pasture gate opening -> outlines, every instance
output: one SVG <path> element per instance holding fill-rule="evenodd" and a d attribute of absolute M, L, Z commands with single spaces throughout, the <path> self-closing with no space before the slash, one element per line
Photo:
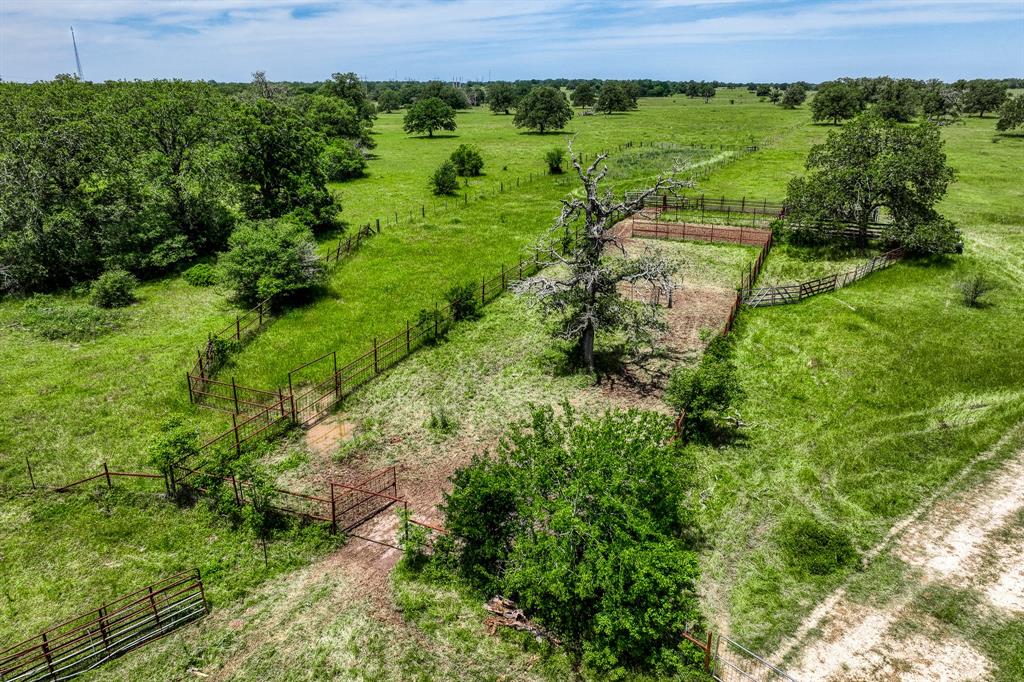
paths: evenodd
<path fill-rule="evenodd" d="M 71 679 L 163 636 L 177 628 L 208 614 L 203 584 L 198 569 L 171 576 L 54 626 L 24 641 L 0 651 L 0 682 L 46 682 Z"/>

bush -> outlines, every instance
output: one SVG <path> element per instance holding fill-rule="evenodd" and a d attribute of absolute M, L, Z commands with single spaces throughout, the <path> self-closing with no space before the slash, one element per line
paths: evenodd
<path fill-rule="evenodd" d="M 983 307 L 984 303 L 981 299 L 988 293 L 995 288 L 995 284 L 982 274 L 977 273 L 964 280 L 961 281 L 956 284 L 957 289 L 961 292 L 963 304 L 968 307 Z"/>
<path fill-rule="evenodd" d="M 115 269 L 103 273 L 94 281 L 91 287 L 91 296 L 93 304 L 102 308 L 118 308 L 132 304 L 136 299 L 134 292 L 138 282 L 134 276 L 125 270 Z"/>
<path fill-rule="evenodd" d="M 27 300 L 15 324 L 48 340 L 63 340 L 77 342 L 88 340 L 116 330 L 120 329 L 125 316 L 124 311 L 98 309 L 94 306 L 45 295 L 37 295 Z"/>
<path fill-rule="evenodd" d="M 152 440 L 147 448 L 148 460 L 160 473 L 166 475 L 170 470 L 172 465 L 182 460 L 190 458 L 199 453 L 199 434 L 196 428 L 186 425 L 180 417 L 172 417 L 161 424 L 159 432 Z"/>
<path fill-rule="evenodd" d="M 940 216 L 934 214 L 919 218 L 911 218 L 893 228 L 890 236 L 902 245 L 907 252 L 913 255 L 929 255 L 953 253 L 962 250 L 961 234 L 953 222 Z"/>
<path fill-rule="evenodd" d="M 731 357 L 731 346 L 726 338 L 718 337 L 709 344 L 697 367 L 678 366 L 671 375 L 665 396 L 665 401 L 684 417 L 684 435 L 705 432 L 719 425 L 726 410 L 743 395 Z"/>
<path fill-rule="evenodd" d="M 367 163 L 365 158 L 358 148 L 350 142 L 343 140 L 337 140 L 325 149 L 322 158 L 324 173 L 329 180 L 339 182 L 363 176 Z"/>
<path fill-rule="evenodd" d="M 479 151 L 475 146 L 467 144 L 461 144 L 452 154 L 450 159 L 455 166 L 459 175 L 464 177 L 479 176 L 485 163 Z"/>
<path fill-rule="evenodd" d="M 459 425 L 457 421 L 443 405 L 436 408 L 432 408 L 430 416 L 425 424 L 426 428 L 440 435 L 447 435 L 453 433 L 457 430 Z"/>
<path fill-rule="evenodd" d="M 186 270 L 182 275 L 185 282 L 193 286 L 200 287 L 207 287 L 215 285 L 218 279 L 216 269 L 211 264 L 205 263 L 199 263 Z"/>
<path fill-rule="evenodd" d="M 445 298 L 452 313 L 452 317 L 456 321 L 475 319 L 479 317 L 480 300 L 477 296 L 477 289 L 473 281 L 451 287 L 446 293 Z"/>
<path fill-rule="evenodd" d="M 559 174 L 563 172 L 562 166 L 565 156 L 564 150 L 559 147 L 555 147 L 545 152 L 545 159 L 550 174 Z"/>
<path fill-rule="evenodd" d="M 459 188 L 457 170 L 453 162 L 448 160 L 441 164 L 433 174 L 430 179 L 430 187 L 435 195 L 449 195 L 454 194 Z"/>
<path fill-rule="evenodd" d="M 784 520 L 779 531 L 779 540 L 786 553 L 788 563 L 793 567 L 812 575 L 823 576 L 856 563 L 857 553 L 847 533 L 839 527 L 821 522 L 809 516 L 794 516 Z"/>
<path fill-rule="evenodd" d="M 309 228 L 293 220 L 287 218 L 253 222 L 237 228 L 229 240 L 230 249 L 222 258 L 224 279 L 233 289 L 237 299 L 248 304 L 253 304 L 264 299 L 309 290 L 323 284 L 327 274 L 315 251 L 315 241 Z"/>

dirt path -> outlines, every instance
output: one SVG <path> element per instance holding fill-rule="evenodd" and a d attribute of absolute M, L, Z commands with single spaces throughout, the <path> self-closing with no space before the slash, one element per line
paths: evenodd
<path fill-rule="evenodd" d="M 898 525 L 874 554 L 887 549 L 908 567 L 906 581 L 896 592 L 872 605 L 851 601 L 844 587 L 833 594 L 810 615 L 791 642 L 778 653 L 779 661 L 791 651 L 797 654 L 788 668 L 795 679 L 803 681 L 909 680 L 988 680 L 993 665 L 978 649 L 930 624 L 928 617 L 919 612 L 914 600 L 930 588 L 945 587 L 977 593 L 982 609 L 992 609 L 1005 615 L 1024 613 L 1024 450 L 1020 450 L 980 482 L 963 491 L 926 505 L 921 513 Z M 998 445 L 973 463 L 988 460 L 1000 449 Z M 1019 430 L 1015 429 L 1000 442 L 1004 445 Z"/>

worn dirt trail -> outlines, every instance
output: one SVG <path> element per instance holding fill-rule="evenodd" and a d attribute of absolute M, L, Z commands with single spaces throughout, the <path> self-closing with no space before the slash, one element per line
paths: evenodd
<path fill-rule="evenodd" d="M 864 680 L 988 680 L 993 665 L 970 644 L 930 627 L 928 618 L 914 609 L 914 599 L 926 588 L 939 585 L 974 591 L 981 596 L 983 607 L 1019 614 L 1024 608 L 1024 527 L 1024 450 L 1020 450 L 982 480 L 963 491 L 931 503 L 924 512 L 897 526 L 884 542 L 894 556 L 911 567 L 908 583 L 878 606 L 854 603 L 842 588 L 825 600 L 806 620 L 792 641 L 778 655 L 779 660 L 792 650 L 798 654 L 789 668 L 795 680 L 848 682 Z M 920 626 L 912 634 L 898 625 L 909 620 Z"/>

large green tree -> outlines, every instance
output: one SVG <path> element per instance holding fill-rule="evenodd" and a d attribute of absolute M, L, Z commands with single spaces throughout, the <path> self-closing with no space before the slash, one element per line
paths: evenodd
<path fill-rule="evenodd" d="M 617 81 L 605 81 L 601 87 L 596 106 L 597 111 L 607 114 L 618 112 L 629 111 L 632 107 L 632 101 L 622 84 Z"/>
<path fill-rule="evenodd" d="M 371 135 L 371 125 L 353 106 L 343 99 L 319 94 L 314 94 L 304 99 L 301 103 L 306 118 L 310 126 L 332 140 L 346 140 L 363 148 L 372 148 L 376 145 Z"/>
<path fill-rule="evenodd" d="M 326 275 L 323 264 L 316 254 L 316 243 L 309 228 L 294 219 L 286 218 L 274 220 L 263 220 L 241 225 L 231 234 L 229 250 L 221 257 L 225 279 L 238 300 L 250 305 L 266 298 L 289 295 L 308 290 L 323 283 Z"/>
<path fill-rule="evenodd" d="M 517 601 L 527 615 L 558 635 L 578 677 L 585 668 L 604 678 L 642 669 L 670 677 L 693 659 L 694 651 L 681 643 L 680 632 L 701 622 L 696 586 L 698 570 L 689 457 L 673 440 L 670 418 L 648 412 L 609 413 L 601 418 L 577 418 L 568 405 L 560 418 L 549 408 L 537 410 L 529 421 L 515 424 L 503 439 L 494 457 L 481 456 L 455 474 L 443 505 L 461 573 L 485 594 L 501 593 Z"/>
<path fill-rule="evenodd" d="M 596 92 L 592 84 L 588 81 L 584 81 L 579 83 L 572 93 L 572 104 L 577 107 L 585 108 L 593 105 L 596 101 Z"/>
<path fill-rule="evenodd" d="M 516 103 L 516 93 L 514 88 L 510 84 L 502 82 L 496 82 L 489 85 L 487 89 L 487 99 L 490 109 L 495 113 L 509 114 L 511 109 L 515 107 Z"/>
<path fill-rule="evenodd" d="M 453 108 L 439 98 L 433 97 L 419 100 L 407 109 L 403 123 L 403 128 L 406 133 L 427 133 L 428 137 L 433 137 L 434 130 L 443 130 L 454 131 L 456 127 L 455 112 Z"/>
<path fill-rule="evenodd" d="M 806 163 L 807 175 L 790 180 L 787 197 L 787 220 L 797 234 L 807 237 L 823 237 L 831 233 L 836 222 L 852 223 L 859 228 L 860 242 L 866 243 L 869 228 L 879 209 L 885 209 L 891 214 L 896 231 L 933 225 L 938 218 L 933 207 L 945 194 L 955 172 L 947 165 L 939 128 L 932 123 L 924 122 L 909 127 L 885 120 L 869 111 L 829 134 L 825 142 L 811 148 Z"/>
<path fill-rule="evenodd" d="M 976 79 L 966 83 L 963 101 L 964 110 L 969 113 L 976 113 L 980 117 L 991 111 L 997 111 L 1007 97 L 1007 90 L 1004 84 L 1000 81 L 988 79 Z"/>
<path fill-rule="evenodd" d="M 361 118 L 369 123 L 375 116 L 375 107 L 370 99 L 365 85 L 355 73 L 349 72 L 345 73 L 334 73 L 331 78 L 320 87 L 320 93 L 334 97 L 346 102 L 356 110 Z"/>
<path fill-rule="evenodd" d="M 918 103 L 918 94 L 913 82 L 908 79 L 895 80 L 890 78 L 884 78 L 879 81 L 874 91 L 875 113 L 883 119 L 901 122 L 909 122 L 916 115 Z"/>
<path fill-rule="evenodd" d="M 996 124 L 996 129 L 1000 131 L 1009 131 L 1024 125 L 1024 93 L 1006 100 L 999 109 L 999 118 Z"/>
<path fill-rule="evenodd" d="M 241 103 L 233 124 L 236 130 L 237 174 L 241 186 L 242 208 L 251 219 L 277 218 L 292 213 L 310 227 L 322 227 L 333 223 L 337 209 L 327 188 L 322 162 L 324 140 L 322 135 L 310 127 L 296 109 L 289 104 L 274 100 L 259 99 Z"/>
<path fill-rule="evenodd" d="M 862 96 L 859 90 L 852 84 L 840 81 L 834 81 L 822 85 L 816 92 L 811 102 L 812 118 L 816 121 L 830 121 L 835 124 L 854 117 L 862 110 L 863 106 Z"/>
<path fill-rule="evenodd" d="M 792 109 L 801 105 L 806 99 L 806 89 L 799 83 L 789 85 L 784 92 L 780 104 L 784 108 Z"/>
<path fill-rule="evenodd" d="M 517 127 L 525 127 L 543 133 L 547 131 L 562 129 L 573 116 L 573 112 L 563 93 L 554 87 L 546 86 L 540 86 L 531 90 L 523 99 L 518 102 L 513 124 Z"/>

